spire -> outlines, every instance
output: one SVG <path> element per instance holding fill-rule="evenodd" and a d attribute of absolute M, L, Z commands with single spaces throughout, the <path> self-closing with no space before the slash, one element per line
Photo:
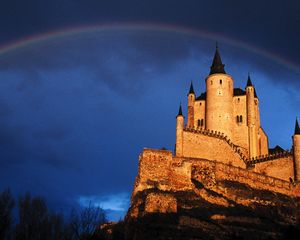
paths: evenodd
<path fill-rule="evenodd" d="M 195 94 L 192 81 L 191 82 L 190 87 L 189 94 Z"/>
<path fill-rule="evenodd" d="M 248 78 L 246 87 L 251 86 L 253 87 L 252 81 L 251 80 L 249 72 L 248 74 Z"/>
<path fill-rule="evenodd" d="M 300 129 L 297 118 L 296 117 L 295 130 L 294 135 L 300 135 Z"/>
<path fill-rule="evenodd" d="M 222 64 L 222 62 L 219 51 L 218 45 L 216 42 L 216 49 L 212 65 L 211 66 L 210 75 L 216 73 L 222 73 L 226 74 L 225 70 L 224 69 L 224 64 Z"/>
<path fill-rule="evenodd" d="M 179 108 L 179 109 L 177 117 L 179 116 L 183 116 L 182 113 L 182 109 L 181 102 Z"/>
<path fill-rule="evenodd" d="M 254 89 L 254 97 L 257 98 L 258 98 L 255 87 Z"/>

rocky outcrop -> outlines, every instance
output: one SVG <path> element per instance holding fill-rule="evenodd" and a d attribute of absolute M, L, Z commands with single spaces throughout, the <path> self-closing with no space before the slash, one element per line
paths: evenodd
<path fill-rule="evenodd" d="M 140 157 L 139 170 L 131 200 L 131 205 L 126 216 L 124 226 L 124 239 L 238 239 L 282 239 L 293 229 L 297 229 L 300 216 L 300 192 L 297 184 L 268 176 L 245 169 L 218 162 L 203 159 L 183 158 L 174 157 L 171 152 L 164 150 L 157 150 L 145 149 Z"/>

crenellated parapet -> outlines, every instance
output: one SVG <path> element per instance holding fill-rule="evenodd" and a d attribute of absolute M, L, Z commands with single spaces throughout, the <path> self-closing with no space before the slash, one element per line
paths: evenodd
<path fill-rule="evenodd" d="M 292 150 L 281 151 L 273 153 L 274 154 L 263 155 L 253 158 L 248 159 L 246 162 L 247 166 L 249 166 L 249 167 L 258 163 L 260 163 L 274 160 L 278 160 L 282 158 L 288 157 L 292 157 L 293 155 L 293 150 L 291 149 Z"/>

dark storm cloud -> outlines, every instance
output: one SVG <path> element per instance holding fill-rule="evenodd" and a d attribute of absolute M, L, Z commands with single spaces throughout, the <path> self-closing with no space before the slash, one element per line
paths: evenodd
<path fill-rule="evenodd" d="M 133 0 L 125 1 L 121 0 L 103 1 L 95 0 L 85 1 L 77 0 L 73 1 L 65 0 L 41 1 L 33 0 L 27 1 L 15 0 L 13 1 L 5 1 L 2 5 L 0 12 L 1 19 L 0 24 L 2 31 L 2 41 L 36 33 L 76 25 L 111 22 L 145 22 L 168 23 L 186 26 L 223 34 L 229 37 L 235 38 L 252 44 L 258 46 L 271 52 L 276 52 L 284 57 L 296 62 L 300 63 L 299 57 L 300 49 L 299 43 L 300 37 L 297 31 L 300 21 L 300 17 L 299 13 L 300 7 L 299 1 L 294 0 L 286 2 L 280 0 L 266 1 L 247 1 L 231 0 L 227 1 L 219 0 L 210 0 L 202 1 L 194 0 L 180 1 L 166 0 L 162 1 L 156 0 L 147 0 L 143 1 Z"/>
<path fill-rule="evenodd" d="M 144 31 L 136 31 L 131 33 L 111 31 L 103 34 L 92 33 L 87 36 L 78 36 L 74 39 L 68 37 L 64 39 L 47 42 L 25 48 L 16 53 L 14 52 L 6 54 L 0 58 L 0 70 L 18 71 L 23 73 L 23 79 L 17 86 L 18 90 L 25 90 L 29 87 L 39 87 L 41 83 L 41 76 L 42 72 L 73 71 L 76 69 L 81 69 L 94 78 L 95 81 L 106 85 L 113 91 L 125 96 L 130 97 L 137 96 L 143 93 L 149 81 L 154 78 L 153 72 L 167 73 L 178 62 L 189 57 L 191 53 L 191 43 L 194 41 L 184 36 L 171 35 Z M 122 41 L 118 40 L 118 36 L 122 38 Z"/>

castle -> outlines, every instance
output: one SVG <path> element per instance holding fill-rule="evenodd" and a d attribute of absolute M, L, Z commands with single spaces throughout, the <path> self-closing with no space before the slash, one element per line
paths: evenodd
<path fill-rule="evenodd" d="M 154 149 L 144 148 L 139 157 L 139 168 L 131 198 L 130 207 L 125 218 L 125 239 L 230 239 L 234 236 L 238 236 L 242 239 L 283 239 L 283 234 L 289 225 L 294 226 L 300 222 L 300 129 L 297 119 L 293 138 L 293 148 L 287 152 L 277 145 L 274 149 L 269 149 L 267 136 L 260 123 L 259 100 L 249 75 L 245 90 L 234 87 L 234 79 L 226 73 L 217 47 L 209 74 L 206 80 L 206 91 L 197 97 L 192 84 L 188 93 L 187 119 L 184 118 L 181 103 L 176 120 L 176 139 L 175 152 L 164 149 Z"/>
<path fill-rule="evenodd" d="M 227 164 L 243 168 L 251 169 L 256 172 L 285 180 L 296 181 L 300 181 L 300 129 L 296 119 L 295 133 L 293 137 L 293 147 L 291 151 L 285 151 L 278 146 L 273 149 L 269 149 L 268 142 L 268 137 L 261 125 L 260 121 L 259 100 L 249 74 L 245 90 L 234 87 L 234 81 L 232 77 L 226 73 L 220 55 L 218 47 L 217 46 L 208 77 L 206 79 L 206 91 L 197 97 L 194 91 L 192 83 L 188 94 L 188 106 L 187 121 L 185 127 L 181 105 L 177 116 L 176 133 L 176 156 L 183 157 L 201 158 L 223 162 Z"/>
<path fill-rule="evenodd" d="M 300 196 L 300 129 L 297 119 L 293 138 L 293 147 L 288 152 L 278 146 L 273 149 L 269 149 L 267 136 L 260 124 L 259 100 L 249 75 L 245 90 L 238 88 L 234 88 L 234 79 L 226 73 L 217 46 L 206 84 L 206 91 L 197 97 L 192 84 L 188 93 L 187 122 L 183 116 L 181 103 L 176 120 L 176 138 L 175 153 L 169 150 L 144 148 L 139 158 L 139 167 L 131 200 L 131 205 L 127 215 L 127 219 L 140 217 L 147 213 L 175 213 L 180 209 L 185 209 L 184 199 L 182 193 L 190 194 L 191 193 L 210 204 L 228 207 L 234 202 L 239 205 L 248 206 L 273 204 L 263 193 L 269 192 L 282 194 L 292 198 Z M 233 186 L 242 186 L 249 191 L 259 191 L 261 198 L 254 194 L 249 198 L 245 191 L 244 196 L 238 196 L 242 190 Z M 193 200 L 190 206 L 193 209 Z"/>

